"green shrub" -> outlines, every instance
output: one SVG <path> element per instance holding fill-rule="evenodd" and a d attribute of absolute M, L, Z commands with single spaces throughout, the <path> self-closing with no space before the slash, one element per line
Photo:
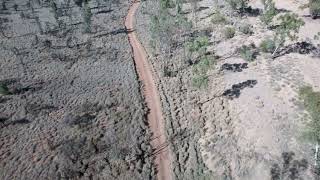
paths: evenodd
<path fill-rule="evenodd" d="M 276 47 L 276 44 L 275 43 L 272 39 L 268 38 L 264 40 L 260 43 L 260 48 L 262 52 L 269 53 L 275 52 L 274 51 Z"/>
<path fill-rule="evenodd" d="M 309 10 L 312 17 L 320 16 L 320 0 L 309 0 Z"/>
<path fill-rule="evenodd" d="M 264 24 L 268 25 L 272 22 L 273 18 L 277 15 L 277 11 L 275 6 L 275 2 L 274 4 L 273 0 L 262 0 L 262 2 L 264 6 L 264 10 L 262 16 L 261 15 L 260 19 Z"/>
<path fill-rule="evenodd" d="M 235 10 L 240 10 L 238 11 L 243 12 L 246 10 L 244 9 L 248 7 L 249 0 L 227 0 L 227 2 L 232 9 Z"/>
<path fill-rule="evenodd" d="M 318 170 L 320 168 L 318 163 L 319 159 L 319 154 L 320 132 L 320 92 L 317 92 L 313 91 L 312 87 L 308 86 L 307 86 L 300 88 L 299 94 L 303 101 L 305 109 L 307 110 L 309 114 L 311 119 L 306 124 L 305 130 L 303 135 L 306 139 L 315 144 L 315 165 Z"/>
<path fill-rule="evenodd" d="M 214 60 L 208 58 L 208 56 L 203 56 L 205 57 L 202 57 L 198 64 L 194 65 L 193 68 L 193 73 L 199 75 L 203 75 L 207 73 L 210 68 L 211 68 L 214 63 Z"/>
<path fill-rule="evenodd" d="M 200 56 L 204 55 L 207 49 L 208 44 L 209 46 L 209 41 L 208 37 L 204 36 L 200 36 L 202 37 L 198 37 L 192 41 L 187 43 L 186 45 L 188 50 L 192 53 L 197 52 Z"/>
<path fill-rule="evenodd" d="M 256 57 L 256 53 L 254 49 L 253 50 L 254 46 L 249 46 L 243 45 L 239 50 L 240 56 L 245 60 L 250 62 L 254 61 Z"/>
<path fill-rule="evenodd" d="M 300 17 L 299 19 L 297 14 L 287 13 L 278 17 L 279 24 L 276 28 L 276 33 L 274 38 L 276 45 L 275 52 L 274 50 L 273 56 L 277 51 L 287 40 L 292 40 L 290 41 L 297 40 L 297 34 L 299 31 L 299 30 L 305 23 Z"/>
<path fill-rule="evenodd" d="M 222 14 L 221 13 L 220 11 L 216 11 L 216 12 L 212 17 L 211 22 L 215 24 L 225 24 L 227 21 L 226 17 Z"/>
<path fill-rule="evenodd" d="M 252 26 L 248 24 L 243 24 L 245 25 L 241 25 L 239 28 L 239 31 L 245 34 L 249 34 L 249 35 L 253 34 L 252 27 Z"/>
<path fill-rule="evenodd" d="M 230 39 L 234 37 L 236 32 L 234 27 L 226 27 L 223 32 L 224 36 L 226 39 Z"/>
<path fill-rule="evenodd" d="M 8 87 L 6 85 L 2 84 L 0 84 L 0 95 L 7 95 L 11 94 L 9 91 Z"/>
<path fill-rule="evenodd" d="M 200 88 L 207 88 L 208 86 L 208 84 L 209 80 L 207 75 L 196 75 L 198 76 L 194 76 L 192 80 L 192 83 L 193 87 Z"/>

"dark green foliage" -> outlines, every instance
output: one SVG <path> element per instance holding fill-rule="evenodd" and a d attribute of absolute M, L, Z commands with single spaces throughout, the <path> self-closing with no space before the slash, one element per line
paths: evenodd
<path fill-rule="evenodd" d="M 239 28 L 239 31 L 245 34 L 249 35 L 253 34 L 252 27 L 252 26 L 248 24 L 243 24 L 245 25 L 241 25 Z"/>
<path fill-rule="evenodd" d="M 226 39 L 230 39 L 234 37 L 236 32 L 234 27 L 226 27 L 223 32 L 223 34 Z"/>
<path fill-rule="evenodd" d="M 0 95 L 7 95 L 11 94 L 7 86 L 3 84 L 0 84 Z"/>
<path fill-rule="evenodd" d="M 208 37 L 204 36 L 200 36 L 202 37 L 198 37 L 191 42 L 188 42 L 187 45 L 189 51 L 192 52 L 199 52 L 199 54 L 203 54 L 207 49 L 207 47 L 209 43 Z"/>
<path fill-rule="evenodd" d="M 260 18 L 263 23 L 267 25 L 268 25 L 272 22 L 273 18 L 277 15 L 277 11 L 275 7 L 275 2 L 274 4 L 273 0 L 262 0 L 262 2 L 264 6 L 264 10 L 262 16 Z"/>
<path fill-rule="evenodd" d="M 197 75 L 193 77 L 192 82 L 193 87 L 200 88 L 198 89 L 203 88 L 207 88 L 208 86 L 208 84 L 209 80 L 207 75 Z"/>
<path fill-rule="evenodd" d="M 256 58 L 256 53 L 254 45 L 250 45 L 250 46 L 243 45 L 239 50 L 240 56 L 245 60 L 251 62 L 255 60 Z"/>
<path fill-rule="evenodd" d="M 213 66 L 215 62 L 214 59 L 211 59 L 207 56 L 203 56 L 205 57 L 202 57 L 200 61 L 195 65 L 193 67 L 193 73 L 199 75 L 203 75 L 207 74 L 208 70 Z"/>
<path fill-rule="evenodd" d="M 261 51 L 266 53 L 270 53 L 274 52 L 275 48 L 276 48 L 276 44 L 275 44 L 274 40 L 273 40 L 269 38 L 268 38 L 264 40 L 260 43 L 260 49 Z"/>

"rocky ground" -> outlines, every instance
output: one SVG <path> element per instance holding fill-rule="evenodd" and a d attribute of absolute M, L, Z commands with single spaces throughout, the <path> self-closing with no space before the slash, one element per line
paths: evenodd
<path fill-rule="evenodd" d="M 171 140 L 171 147 L 174 154 L 173 164 L 176 179 L 253 179 L 276 179 L 281 176 L 285 179 L 317 179 L 314 174 L 313 157 L 314 150 L 309 142 L 301 138 L 306 121 L 304 108 L 299 98 L 298 89 L 305 85 L 310 85 L 319 91 L 319 54 L 310 52 L 305 54 L 296 52 L 284 54 L 274 59 L 268 53 L 260 53 L 254 62 L 247 62 L 235 52 L 243 45 L 253 44 L 258 47 L 262 40 L 272 34 L 271 30 L 262 25 L 259 16 L 250 14 L 242 16 L 233 15 L 224 1 L 203 0 L 198 3 L 196 20 L 192 13 L 192 4 L 184 0 L 181 13 L 193 23 L 192 35 L 201 32 L 209 37 L 209 46 L 207 51 L 218 56 L 215 66 L 208 71 L 209 79 L 208 87 L 204 89 L 197 89 L 192 86 L 193 67 L 185 64 L 184 55 L 183 40 L 177 32 L 170 37 L 173 42 L 170 51 L 154 48 L 151 42 L 153 38 L 151 17 L 159 12 L 159 7 L 155 7 L 156 1 L 144 2 L 137 17 L 137 30 L 149 53 L 149 58 L 155 69 L 167 123 L 167 132 Z M 320 19 L 311 19 L 308 10 L 298 8 L 308 1 L 291 1 L 275 0 L 277 9 L 282 12 L 295 12 L 305 21 L 305 25 L 300 29 L 298 42 L 308 42 L 318 47 L 319 41 L 313 38 L 320 28 Z M 223 38 L 221 32 L 223 26 L 212 24 L 211 19 L 217 4 L 230 20 L 229 25 L 236 27 L 235 37 L 228 39 Z M 244 34 L 237 29 L 245 22 L 252 26 L 253 34 Z M 254 9 L 262 9 L 261 0 L 250 1 L 250 6 Z M 175 14 L 175 9 L 170 9 L 170 14 Z M 166 75 L 166 67 L 172 74 Z M 288 42 L 289 45 L 296 42 Z M 231 66 L 238 68 L 226 68 Z M 176 22 L 173 26 L 178 26 Z"/>
<path fill-rule="evenodd" d="M 86 4 L 80 0 L 76 1 L 14 0 L 1 0 L 0 15 L 0 80 L 2 87 L 7 87 L 10 92 L 0 96 L 0 179 L 155 179 L 155 171 L 152 161 L 150 142 L 150 133 L 147 126 L 145 105 L 144 105 L 124 25 L 124 21 L 130 2 L 123 0 L 115 1 L 110 4 L 106 1 L 98 0 Z"/>

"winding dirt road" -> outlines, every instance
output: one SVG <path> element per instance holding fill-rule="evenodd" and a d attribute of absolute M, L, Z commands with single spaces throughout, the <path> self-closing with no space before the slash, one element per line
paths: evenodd
<path fill-rule="evenodd" d="M 139 6 L 140 2 L 135 0 L 130 7 L 128 14 L 125 21 L 125 25 L 129 33 L 128 32 L 129 41 L 132 47 L 133 51 L 135 64 L 138 74 L 139 78 L 142 82 L 144 86 L 144 95 L 147 105 L 149 109 L 148 118 L 149 125 L 153 133 L 154 138 L 151 143 L 152 146 L 155 151 L 155 163 L 157 167 L 157 180 L 172 180 L 171 168 L 170 155 L 169 150 L 166 145 L 167 144 L 166 139 L 165 132 L 164 119 L 162 114 L 161 103 L 157 88 L 153 79 L 152 71 L 151 70 L 152 68 L 148 62 L 147 57 L 148 57 L 143 47 L 139 41 L 134 31 L 133 25 L 134 21 L 134 17 L 135 13 Z"/>

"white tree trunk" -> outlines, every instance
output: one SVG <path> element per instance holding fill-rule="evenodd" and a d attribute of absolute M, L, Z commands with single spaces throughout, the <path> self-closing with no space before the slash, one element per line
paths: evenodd
<path fill-rule="evenodd" d="M 318 158 L 319 144 L 317 141 L 315 148 L 315 155 L 314 156 L 315 160 L 315 164 L 313 165 L 317 166 L 319 164 L 317 162 Z"/>

